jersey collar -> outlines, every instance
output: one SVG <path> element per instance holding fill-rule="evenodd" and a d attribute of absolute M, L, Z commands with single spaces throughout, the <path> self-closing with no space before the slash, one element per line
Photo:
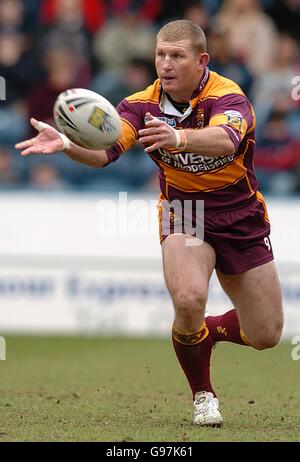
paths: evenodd
<path fill-rule="evenodd" d="M 191 114 L 197 103 L 200 94 L 206 85 L 208 81 L 210 76 L 210 72 L 208 67 L 206 67 L 198 87 L 199 88 L 195 89 L 191 97 L 190 102 L 189 108 L 183 114 L 176 109 L 170 101 L 167 96 L 164 92 L 161 86 L 161 94 L 159 108 L 164 114 L 176 116 L 180 122 L 187 118 Z"/>

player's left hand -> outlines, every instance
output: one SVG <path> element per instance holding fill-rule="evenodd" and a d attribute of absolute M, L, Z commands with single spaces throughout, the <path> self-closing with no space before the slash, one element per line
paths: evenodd
<path fill-rule="evenodd" d="M 149 144 L 149 146 L 145 148 L 145 152 L 149 153 L 153 151 L 162 147 L 167 148 L 172 148 L 176 147 L 177 139 L 175 131 L 176 130 L 171 127 L 165 122 L 156 118 L 149 112 L 146 115 L 147 120 L 145 124 L 146 128 L 139 130 L 138 134 L 140 135 L 139 141 L 144 144 Z"/>

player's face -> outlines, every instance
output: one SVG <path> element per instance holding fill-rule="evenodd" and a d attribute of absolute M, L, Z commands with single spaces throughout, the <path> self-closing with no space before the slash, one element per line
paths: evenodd
<path fill-rule="evenodd" d="M 192 93 L 198 85 L 205 67 L 208 61 L 208 55 L 205 53 L 196 54 L 189 39 L 184 39 L 174 42 L 157 41 L 155 65 L 157 73 L 165 92 L 169 94 L 175 101 L 188 101 Z"/>

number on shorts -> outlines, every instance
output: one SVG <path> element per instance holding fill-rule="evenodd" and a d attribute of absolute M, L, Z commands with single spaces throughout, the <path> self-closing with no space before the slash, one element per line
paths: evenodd
<path fill-rule="evenodd" d="M 268 237 L 265 237 L 264 240 L 264 242 L 270 252 L 271 249 L 271 245 Z"/>

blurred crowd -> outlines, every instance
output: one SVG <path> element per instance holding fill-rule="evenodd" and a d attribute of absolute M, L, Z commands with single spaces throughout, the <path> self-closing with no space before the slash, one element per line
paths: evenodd
<path fill-rule="evenodd" d="M 147 191 L 156 189 L 156 166 L 142 151 L 140 147 L 135 147 L 107 169 L 94 169 L 72 162 L 62 153 L 51 158 L 36 156 L 24 159 L 12 148 L 16 142 L 34 134 L 29 124 L 30 115 L 53 125 L 52 114 L 54 101 L 61 91 L 74 87 L 89 88 L 106 97 L 116 106 L 123 97 L 145 88 L 156 78 L 154 64 L 155 37 L 159 28 L 170 20 L 182 18 L 189 19 L 202 27 L 207 34 L 211 58 L 210 69 L 234 80 L 241 86 L 254 105 L 257 118 L 257 146 L 255 167 L 263 192 L 281 195 L 300 192 L 300 0 L 92 0 L 0 0 L 0 74 L 6 81 L 6 100 L 0 92 L 0 189 L 70 190 L 133 191 Z"/>

